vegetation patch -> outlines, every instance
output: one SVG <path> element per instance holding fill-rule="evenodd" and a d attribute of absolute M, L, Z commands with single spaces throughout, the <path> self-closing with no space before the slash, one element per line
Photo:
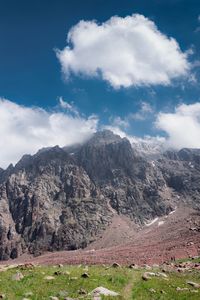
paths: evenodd
<path fill-rule="evenodd" d="M 180 273 L 177 269 L 163 272 L 162 268 L 147 270 L 144 268 L 136 268 L 131 269 L 126 267 L 121 267 L 89 266 L 79 266 L 26 266 L 28 267 L 19 266 L 5 270 L 0 272 L 0 296 L 2 299 L 15 300 L 29 299 L 30 300 L 55 299 L 63 300 L 66 299 L 96 299 L 91 292 L 100 287 L 116 294 L 115 296 L 103 295 L 98 299 L 114 299 L 119 300 L 146 299 L 150 300 L 165 299 L 175 299 L 195 300 L 200 299 L 200 288 L 197 287 L 200 282 L 200 272 L 197 270 L 186 270 Z"/>

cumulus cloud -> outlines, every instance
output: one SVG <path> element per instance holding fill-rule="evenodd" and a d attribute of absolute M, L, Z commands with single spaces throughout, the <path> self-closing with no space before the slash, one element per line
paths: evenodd
<path fill-rule="evenodd" d="M 0 164 L 1 167 L 6 167 L 11 163 L 16 163 L 24 153 L 33 154 L 39 149 L 43 147 L 56 146 L 54 145 L 64 146 L 83 141 L 90 137 L 92 133 L 96 131 L 98 121 L 97 117 L 92 115 L 88 118 L 81 116 L 75 116 L 68 113 L 60 112 L 49 112 L 38 107 L 33 108 L 22 106 L 8 100 L 0 98 L 0 144 L 0 155 L 1 159 Z"/>
<path fill-rule="evenodd" d="M 136 14 L 124 18 L 115 16 L 109 19 L 107 22 L 100 24 L 94 21 L 81 21 L 68 32 L 67 45 L 63 50 L 57 50 L 57 56 L 60 62 L 66 79 L 68 79 L 71 73 L 89 76 L 100 76 L 115 88 L 146 85 L 157 85 L 155 84 L 168 85 L 174 79 L 188 74 L 190 67 L 187 57 L 188 53 L 183 53 L 175 39 L 167 36 L 159 31 L 155 23 L 142 15 Z"/>
<path fill-rule="evenodd" d="M 168 146 L 178 149 L 185 147 L 194 148 L 200 148 L 200 102 L 192 104 L 182 104 L 175 108 L 175 111 L 172 113 L 162 113 L 164 112 L 159 113 L 156 122 L 156 127 L 163 131 L 167 134 L 167 142 Z"/>

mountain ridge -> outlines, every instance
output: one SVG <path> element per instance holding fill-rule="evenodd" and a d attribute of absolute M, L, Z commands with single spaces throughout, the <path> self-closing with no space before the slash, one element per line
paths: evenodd
<path fill-rule="evenodd" d="M 0 172 L 0 259 L 16 258 L 25 252 L 38 255 L 46 251 L 73 250 L 86 247 L 92 242 L 111 224 L 114 213 L 125 216 L 140 226 L 144 225 L 147 221 L 159 216 L 168 215 L 177 205 L 177 201 L 199 209 L 200 205 L 200 190 L 197 186 L 200 174 L 198 150 L 184 151 L 172 154 L 164 155 L 154 162 L 150 161 L 133 149 L 129 141 L 125 138 L 120 137 L 107 130 L 96 134 L 82 145 L 61 148 L 57 146 L 40 150 L 34 155 L 24 155 L 20 161 L 14 166 L 10 166 L 5 170 Z M 189 152 L 192 162 L 186 159 L 182 152 Z"/>

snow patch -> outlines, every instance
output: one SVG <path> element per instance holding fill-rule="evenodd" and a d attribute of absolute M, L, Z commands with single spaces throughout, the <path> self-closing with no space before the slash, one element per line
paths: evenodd
<path fill-rule="evenodd" d="M 157 217 L 150 222 L 145 224 L 146 226 L 150 226 L 155 223 L 158 219 L 158 217 Z"/>
<path fill-rule="evenodd" d="M 177 208 L 176 206 L 175 209 L 169 213 L 169 215 L 173 214 L 176 210 Z"/>
<path fill-rule="evenodd" d="M 159 221 L 158 224 L 158 226 L 160 226 L 164 224 L 166 222 L 162 221 Z"/>
<path fill-rule="evenodd" d="M 194 164 L 193 166 L 192 162 L 188 162 L 190 163 L 188 165 L 192 168 L 194 168 Z"/>

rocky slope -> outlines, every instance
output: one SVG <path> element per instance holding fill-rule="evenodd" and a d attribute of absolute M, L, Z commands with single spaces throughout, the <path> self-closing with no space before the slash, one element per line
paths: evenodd
<path fill-rule="evenodd" d="M 33 156 L 26 155 L 14 166 L 10 165 L 6 171 L 0 170 L 0 259 L 15 258 L 25 252 L 32 253 L 36 255 L 45 251 L 62 250 L 73 250 L 85 247 L 93 241 L 111 224 L 114 215 L 123 215 L 140 225 L 144 224 L 155 217 L 169 214 L 179 202 L 186 203 L 196 208 L 199 206 L 200 189 L 198 185 L 200 173 L 200 151 L 185 149 L 177 153 L 173 152 L 166 153 L 163 157 L 154 162 L 146 160 L 138 151 L 134 150 L 127 139 L 123 139 L 109 131 L 97 132 L 86 144 L 61 149 L 57 146 L 52 148 L 43 149 Z"/>
<path fill-rule="evenodd" d="M 177 152 L 169 151 L 164 154 L 163 158 L 159 159 L 156 163 L 158 167 L 162 173 L 167 185 L 171 188 L 177 193 L 177 197 L 184 203 L 191 206 L 196 209 L 200 209 L 200 185 L 199 187 L 200 179 L 200 149 L 183 149 Z"/>

